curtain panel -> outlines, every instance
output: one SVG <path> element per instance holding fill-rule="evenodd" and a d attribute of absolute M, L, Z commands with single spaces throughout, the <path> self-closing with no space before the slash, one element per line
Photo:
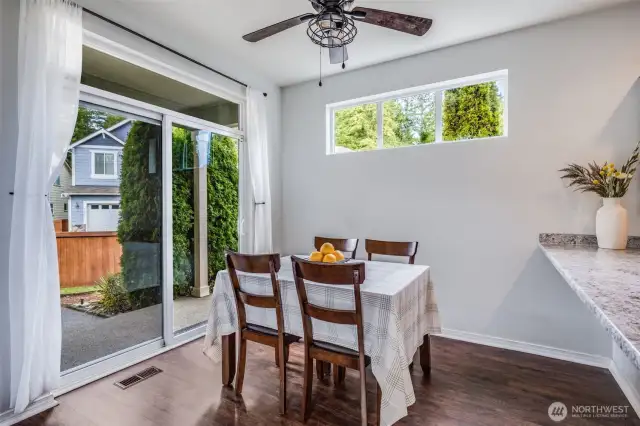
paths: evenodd
<path fill-rule="evenodd" d="M 82 10 L 73 3 L 61 0 L 21 0 L 18 61 L 18 143 L 10 244 L 9 286 L 10 324 L 11 405 L 15 413 L 20 413 L 35 399 L 49 393 L 58 386 L 60 375 L 61 338 L 61 322 L 56 239 L 47 195 L 63 164 L 72 135 L 77 114 L 82 60 Z"/>
<path fill-rule="evenodd" d="M 253 193 L 253 217 L 251 222 L 250 231 L 253 241 L 252 245 L 253 253 L 269 253 L 273 250 L 272 241 L 271 199 L 269 177 L 268 142 L 268 131 L 266 115 L 266 99 L 262 92 L 249 87 L 247 95 L 247 127 L 246 132 L 249 168 Z"/>

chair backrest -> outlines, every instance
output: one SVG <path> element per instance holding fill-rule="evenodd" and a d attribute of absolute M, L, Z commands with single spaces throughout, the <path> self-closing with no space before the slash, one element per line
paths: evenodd
<path fill-rule="evenodd" d="M 409 264 L 414 264 L 419 242 L 396 242 L 382 241 L 366 239 L 365 242 L 365 249 L 368 254 L 368 260 L 372 261 L 372 254 L 388 255 L 395 256 L 405 256 L 409 257 Z"/>
<path fill-rule="evenodd" d="M 359 240 L 357 239 L 345 239 L 324 237 L 316 236 L 314 241 L 314 245 L 316 250 L 320 250 L 321 246 L 325 243 L 331 243 L 335 249 L 340 251 L 344 253 L 346 259 L 355 259 L 355 257 Z"/>
<path fill-rule="evenodd" d="M 292 255 L 293 273 L 301 310 L 305 342 L 313 343 L 313 331 L 311 318 L 313 318 L 331 323 L 357 325 L 358 346 L 361 357 L 364 357 L 364 332 L 362 318 L 362 311 L 360 285 L 365 281 L 365 264 L 361 262 L 353 262 L 342 264 L 325 264 L 308 261 Z M 337 310 L 308 303 L 305 280 L 330 285 L 354 285 L 355 310 Z"/>
<path fill-rule="evenodd" d="M 279 334 L 284 333 L 284 325 L 281 306 L 278 275 L 281 265 L 279 254 L 267 254 L 253 255 L 243 254 L 227 251 L 226 254 L 226 261 L 228 273 L 233 286 L 238 314 L 239 329 L 241 330 L 246 327 L 246 316 L 245 305 L 276 310 L 276 314 Z M 273 296 L 257 295 L 251 294 L 244 291 L 240 288 L 240 283 L 236 271 L 251 273 L 259 273 L 270 274 L 273 291 Z"/>

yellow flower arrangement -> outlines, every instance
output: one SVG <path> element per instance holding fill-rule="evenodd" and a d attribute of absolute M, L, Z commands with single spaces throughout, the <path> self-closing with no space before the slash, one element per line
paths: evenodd
<path fill-rule="evenodd" d="M 575 164 L 571 164 L 567 167 L 560 170 L 563 174 L 561 178 L 570 180 L 569 186 L 583 192 L 594 192 L 604 198 L 619 198 L 624 196 L 636 171 L 637 165 L 640 159 L 640 141 L 636 146 L 631 156 L 625 164 L 618 170 L 613 163 L 605 162 L 604 165 L 600 166 L 594 162 L 585 167 Z"/>

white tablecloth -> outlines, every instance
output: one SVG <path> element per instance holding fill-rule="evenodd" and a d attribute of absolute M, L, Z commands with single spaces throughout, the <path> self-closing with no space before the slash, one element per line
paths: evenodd
<path fill-rule="evenodd" d="M 365 344 L 365 353 L 371 357 L 371 367 L 382 391 L 381 425 L 390 425 L 407 415 L 407 407 L 416 402 L 408 366 L 426 334 L 440 333 L 441 329 L 436 300 L 428 266 L 380 262 L 366 262 L 366 280 L 361 286 Z M 216 279 L 206 334 L 204 352 L 215 362 L 220 362 L 222 353 L 221 336 L 237 332 L 237 315 L 232 286 L 227 271 L 220 271 Z M 304 336 L 298 298 L 293 278 L 291 261 L 289 257 L 283 257 L 279 274 L 285 329 L 289 333 L 299 336 Z M 307 282 L 308 299 L 311 304 L 338 309 L 354 309 L 354 297 L 352 287 L 329 285 Z M 314 339 L 332 343 L 357 350 L 357 336 L 355 326 L 331 324 L 313 319 Z M 238 273 L 241 286 L 247 292 L 259 295 L 273 294 L 269 275 Z M 277 329 L 275 311 L 247 306 L 247 322 Z"/>

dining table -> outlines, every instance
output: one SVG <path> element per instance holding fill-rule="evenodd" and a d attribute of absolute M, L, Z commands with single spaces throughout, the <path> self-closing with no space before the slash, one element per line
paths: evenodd
<path fill-rule="evenodd" d="M 420 364 L 424 374 L 429 374 L 431 366 L 430 335 L 442 332 L 430 266 L 376 261 L 363 261 L 365 265 L 365 282 L 360 285 L 363 317 L 365 353 L 371 358 L 371 368 L 382 392 L 380 425 L 391 425 L 407 415 L 407 408 L 415 402 L 410 366 L 416 353 L 420 351 Z M 216 278 L 204 343 L 204 353 L 214 362 L 222 364 L 222 380 L 224 385 L 231 385 L 235 376 L 236 364 L 236 335 L 238 331 L 237 311 L 233 286 L 226 270 L 220 270 Z M 300 307 L 289 255 L 281 258 L 281 268 L 278 274 L 280 293 L 286 332 L 298 336 L 304 336 Z M 309 303 L 334 309 L 354 309 L 354 297 L 353 286 L 330 285 L 306 281 L 305 285 L 307 290 Z M 314 339 L 342 346 L 357 351 L 357 334 L 355 326 L 328 323 L 313 319 Z M 238 272 L 238 278 L 243 291 L 258 295 L 273 295 L 270 274 L 254 274 Z M 275 310 L 246 306 L 246 316 L 249 323 L 277 329 Z"/>

